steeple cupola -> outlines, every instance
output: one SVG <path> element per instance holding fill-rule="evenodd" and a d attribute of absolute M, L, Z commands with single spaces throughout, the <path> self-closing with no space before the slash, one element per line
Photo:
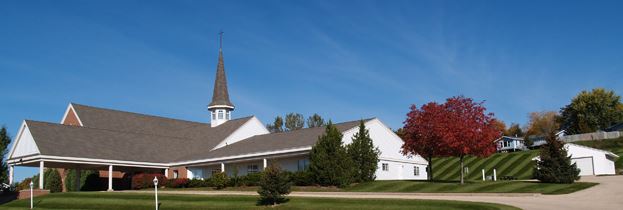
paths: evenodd
<path fill-rule="evenodd" d="M 211 126 L 215 127 L 226 122 L 231 119 L 231 113 L 234 109 L 234 105 L 230 101 L 228 92 L 227 83 L 224 65 L 222 49 L 222 38 L 223 32 L 219 32 L 220 38 L 219 54 L 215 80 L 213 94 L 211 103 L 208 105 L 208 109 L 211 113 Z"/>

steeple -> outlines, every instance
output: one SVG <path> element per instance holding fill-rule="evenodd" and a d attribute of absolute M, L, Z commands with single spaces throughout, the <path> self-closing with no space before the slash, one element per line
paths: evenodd
<path fill-rule="evenodd" d="M 211 103 L 208 106 L 208 110 L 211 111 L 212 118 L 211 123 L 213 127 L 217 126 L 225 122 L 231 118 L 231 112 L 234 108 L 234 105 L 230 101 L 228 92 L 226 76 L 224 66 L 223 56 L 222 49 L 222 42 L 223 32 L 220 32 L 219 42 L 219 54 L 215 80 L 213 94 Z"/>

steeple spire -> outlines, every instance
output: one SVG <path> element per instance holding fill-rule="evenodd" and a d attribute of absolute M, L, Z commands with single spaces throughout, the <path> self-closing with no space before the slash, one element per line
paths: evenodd
<path fill-rule="evenodd" d="M 222 43 L 223 33 L 222 30 L 219 34 L 219 54 L 215 80 L 212 99 L 211 103 L 207 106 L 209 111 L 210 109 L 212 117 L 211 120 L 212 127 L 217 126 L 225 122 L 231 118 L 231 112 L 234 108 L 234 105 L 230 102 L 228 91 L 222 49 Z"/>

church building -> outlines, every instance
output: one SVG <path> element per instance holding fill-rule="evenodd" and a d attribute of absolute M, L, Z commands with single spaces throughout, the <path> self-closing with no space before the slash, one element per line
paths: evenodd
<path fill-rule="evenodd" d="M 230 176 L 236 173 L 240 176 L 261 171 L 273 162 L 288 171 L 303 171 L 309 164 L 309 154 L 313 145 L 325 131 L 324 127 L 309 128 L 279 133 L 270 133 L 261 121 L 254 116 L 236 118 L 234 113 L 235 107 L 229 97 L 222 48 L 219 48 L 218 61 L 212 99 L 207 108 L 211 115 L 209 122 L 196 122 L 90 106 L 74 103 L 68 105 L 59 123 L 24 120 L 20 127 L 8 157 L 10 182 L 13 182 L 13 172 L 15 166 L 39 167 L 39 173 L 43 174 L 44 168 L 75 169 L 79 174 L 81 170 L 100 170 L 100 177 L 106 177 L 108 181 L 108 190 L 113 191 L 123 179 L 138 173 L 163 173 L 169 178 L 209 178 L 213 173 L 224 172 Z M 420 156 L 405 156 L 400 152 L 403 140 L 376 117 L 363 120 L 375 145 L 381 151 L 376 174 L 376 180 L 404 180 L 427 179 L 426 168 L 428 163 Z M 343 133 L 343 143 L 349 144 L 353 136 L 358 130 L 360 119 L 334 124 Z M 39 176 L 38 187 L 44 186 L 43 176 Z"/>

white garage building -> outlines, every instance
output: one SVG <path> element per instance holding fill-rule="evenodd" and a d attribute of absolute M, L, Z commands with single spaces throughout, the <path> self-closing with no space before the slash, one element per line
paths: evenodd
<path fill-rule="evenodd" d="M 580 176 L 593 175 L 611 175 L 616 174 L 615 167 L 615 161 L 619 156 L 611 152 L 580 145 L 570 143 L 566 143 L 565 146 L 568 152 L 572 159 L 572 163 L 576 163 L 578 168 L 580 169 Z"/>

